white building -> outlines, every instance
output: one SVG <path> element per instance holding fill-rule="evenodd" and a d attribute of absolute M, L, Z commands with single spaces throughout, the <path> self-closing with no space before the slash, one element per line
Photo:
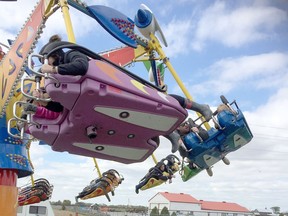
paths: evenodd
<path fill-rule="evenodd" d="M 149 200 L 149 207 L 148 216 L 151 212 L 155 206 L 161 214 L 161 210 L 165 207 L 169 210 L 170 215 L 174 213 L 178 216 L 252 216 L 252 212 L 251 212 L 246 208 L 235 203 L 223 202 L 217 202 L 198 200 L 188 194 L 181 193 L 177 193 L 159 192 L 153 197 Z"/>
<path fill-rule="evenodd" d="M 54 216 L 54 213 L 50 203 L 49 200 L 47 200 L 45 201 L 29 205 L 19 206 L 17 210 L 17 216 Z"/>
<path fill-rule="evenodd" d="M 274 214 L 272 210 L 270 209 L 264 208 L 266 209 L 256 209 L 252 211 L 254 215 L 255 216 L 277 216 L 277 214 Z"/>

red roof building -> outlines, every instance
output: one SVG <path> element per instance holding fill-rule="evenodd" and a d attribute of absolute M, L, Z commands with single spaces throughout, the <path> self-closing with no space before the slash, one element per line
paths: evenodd
<path fill-rule="evenodd" d="M 190 195 L 189 194 L 179 193 L 159 192 L 149 200 L 149 215 L 152 209 L 156 207 L 161 214 L 161 210 L 165 207 L 169 210 L 171 216 L 175 212 L 177 216 L 250 216 L 253 214 L 248 209 L 238 204 L 234 203 L 226 202 L 208 201 L 198 200 Z"/>
<path fill-rule="evenodd" d="M 188 203 L 192 203 L 199 204 L 202 203 L 190 195 L 189 194 L 179 193 L 180 194 L 175 193 L 161 192 L 158 194 L 160 194 L 164 197 L 171 202 L 175 202 Z"/>
<path fill-rule="evenodd" d="M 221 211 L 238 212 L 242 212 L 246 213 L 247 212 L 251 212 L 246 208 L 245 207 L 238 205 L 240 204 L 225 202 L 226 201 L 221 202 L 217 202 L 207 201 L 200 200 L 201 204 L 202 204 L 201 207 L 202 210 L 214 210 Z"/>

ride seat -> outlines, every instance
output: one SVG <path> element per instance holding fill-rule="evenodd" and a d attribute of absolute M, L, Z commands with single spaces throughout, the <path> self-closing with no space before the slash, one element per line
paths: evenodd
<path fill-rule="evenodd" d="M 45 83 L 46 90 L 53 101 L 59 102 L 68 110 L 68 114 L 62 123 L 57 125 L 43 125 L 39 129 L 34 127 L 33 131 L 31 130 L 33 136 L 51 145 L 53 150 L 62 152 L 65 151 L 74 154 L 105 159 L 126 163 L 141 162 L 151 155 L 158 146 L 156 142 L 150 139 L 157 136 L 169 134 L 178 127 L 179 124 L 185 120 L 188 114 L 186 110 L 181 106 L 177 100 L 153 87 L 145 84 L 138 78 L 126 72 L 122 69 L 103 61 L 93 59 L 89 61 L 89 68 L 86 75 L 82 77 L 55 75 L 59 81 L 59 87 L 56 86 L 54 80 L 46 80 Z M 90 127 L 95 127 L 95 137 L 90 140 L 86 129 Z"/>
<path fill-rule="evenodd" d="M 218 121 L 220 125 L 223 129 L 223 132 L 228 135 L 229 134 L 233 133 L 235 131 L 239 128 L 239 124 L 237 122 L 237 116 L 235 116 L 232 112 L 227 110 L 222 110 L 224 111 L 219 112 L 217 116 Z"/>
<path fill-rule="evenodd" d="M 47 92 L 52 99 L 53 101 L 60 102 L 62 106 L 71 111 L 76 101 L 80 95 L 81 93 L 80 89 L 81 87 L 81 83 L 85 78 L 85 77 L 78 75 L 80 76 L 74 76 L 55 74 L 53 75 L 58 81 L 59 79 L 59 86 L 57 86 L 57 84 L 54 80 L 50 79 L 45 80 L 45 88 Z"/>

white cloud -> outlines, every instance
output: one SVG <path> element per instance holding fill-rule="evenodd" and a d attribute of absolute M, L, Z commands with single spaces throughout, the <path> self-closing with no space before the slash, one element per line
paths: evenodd
<path fill-rule="evenodd" d="M 248 86 L 252 88 L 258 89 L 276 87 L 287 86 L 288 78 L 287 74 L 288 70 L 288 53 L 271 52 L 252 56 L 244 56 L 236 58 L 228 58 L 220 60 L 216 62 L 208 68 L 203 70 L 203 76 L 208 78 L 208 80 L 194 86 L 190 85 L 191 91 L 204 93 L 209 94 L 211 93 L 210 89 L 213 89 L 213 93 L 218 94 L 224 94 L 231 91 L 236 88 L 240 88 L 244 86 Z M 209 89 L 205 88 L 209 85 Z"/>
<path fill-rule="evenodd" d="M 273 29 L 280 24 L 287 21 L 287 13 L 283 10 L 271 6 L 259 5 L 257 4 L 249 6 L 238 7 L 237 9 L 231 10 L 228 6 L 229 2 L 223 1 L 216 1 L 215 4 L 205 10 L 196 27 L 195 43 L 193 45 L 194 49 L 201 50 L 207 41 L 217 41 L 229 47 L 239 47 L 243 45 L 270 37 Z"/>
<path fill-rule="evenodd" d="M 0 15 L 1 23 L 1 29 L 3 29 L 11 31 L 18 31 L 24 24 L 28 18 L 30 13 L 34 10 L 34 5 L 36 5 L 36 1 L 35 0 L 28 3 L 27 2 L 19 1 L 17 3 L 13 2 L 0 2 L 0 8 L 5 8 L 5 10 L 2 10 Z M 11 20 L 11 16 L 13 13 L 13 20 Z"/>
<path fill-rule="evenodd" d="M 277 37 L 277 34 L 275 28 L 288 21 L 287 13 L 283 10 L 270 5 L 266 2 L 259 3 L 256 1 L 252 2 L 248 5 L 239 5 L 232 8 L 229 2 L 223 1 L 217 1 L 202 12 L 198 5 L 191 9 L 192 17 L 175 16 L 167 25 L 160 24 L 168 43 L 168 48 L 163 47 L 168 57 L 174 57 L 180 54 L 189 53 L 191 49 L 201 51 L 208 41 L 218 42 L 228 47 L 238 48 L 252 43 Z M 169 14 L 173 13 L 168 6 L 159 12 L 161 14 Z"/>
<path fill-rule="evenodd" d="M 186 21 L 181 20 L 177 20 L 173 19 L 167 26 L 163 26 L 163 31 L 167 41 L 168 45 L 168 49 L 164 48 L 165 51 L 166 49 L 166 55 L 170 57 L 177 56 L 179 53 L 188 52 L 187 48 L 187 44 L 189 44 L 189 36 L 191 32 L 191 21 L 189 20 L 184 20 Z"/>
<path fill-rule="evenodd" d="M 1 1 L 0 4 L 0 8 L 5 10 L 1 10 L 0 17 L 1 22 L 0 23 L 0 41 L 7 44 L 9 43 L 6 43 L 7 39 L 11 39 L 14 40 L 16 36 L 24 25 L 30 14 L 34 8 L 33 6 L 36 5 L 36 1 L 27 3 L 28 2 L 21 1 L 13 2 L 5 2 Z M 13 15 L 13 19 L 12 17 L 11 15 Z"/>
<path fill-rule="evenodd" d="M 269 98 L 267 104 L 261 106 L 256 109 L 254 112 L 258 114 L 251 117 L 250 116 L 252 122 L 257 122 L 261 125 L 283 128 L 287 128 L 288 125 L 286 119 L 288 118 L 286 117 L 288 102 L 288 98 L 287 96 L 288 92 L 288 88 L 287 86 L 283 88 L 280 88 L 276 93 L 276 94 Z M 262 133 L 269 132 L 269 127 L 265 129 L 267 130 L 262 129 Z M 284 131 L 280 132 L 282 130 L 278 129 L 282 136 Z M 275 136 L 280 135 L 278 132 Z"/>
<path fill-rule="evenodd" d="M 0 28 L 0 41 L 5 42 L 9 39 L 14 39 L 24 25 L 36 5 L 36 0 L 32 1 L 29 1 L 29 3 L 21 1 L 18 1 L 17 4 L 13 3 L 1 2 L 0 7 L 5 4 L 5 9 L 0 14 L 0 21 L 1 19 Z M 72 26 L 76 39 L 82 38 L 90 34 L 102 28 L 97 21 L 70 6 L 69 9 Z M 45 27 L 41 36 L 40 43 L 46 43 L 51 35 L 58 34 L 62 35 L 64 40 L 66 40 L 66 29 L 64 19 L 60 9 L 59 9 L 48 18 L 45 24 Z M 13 21 L 11 21 L 11 14 L 13 14 Z M 106 1 L 102 1 L 103 5 Z"/>

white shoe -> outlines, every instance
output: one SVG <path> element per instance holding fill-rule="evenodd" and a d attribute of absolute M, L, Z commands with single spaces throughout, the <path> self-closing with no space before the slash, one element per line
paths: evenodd
<path fill-rule="evenodd" d="M 222 160 L 226 165 L 229 165 L 230 163 L 229 159 L 225 157 L 223 157 Z"/>
<path fill-rule="evenodd" d="M 206 171 L 209 176 L 213 176 L 213 172 L 211 168 L 212 167 L 210 167 L 206 169 Z"/>

